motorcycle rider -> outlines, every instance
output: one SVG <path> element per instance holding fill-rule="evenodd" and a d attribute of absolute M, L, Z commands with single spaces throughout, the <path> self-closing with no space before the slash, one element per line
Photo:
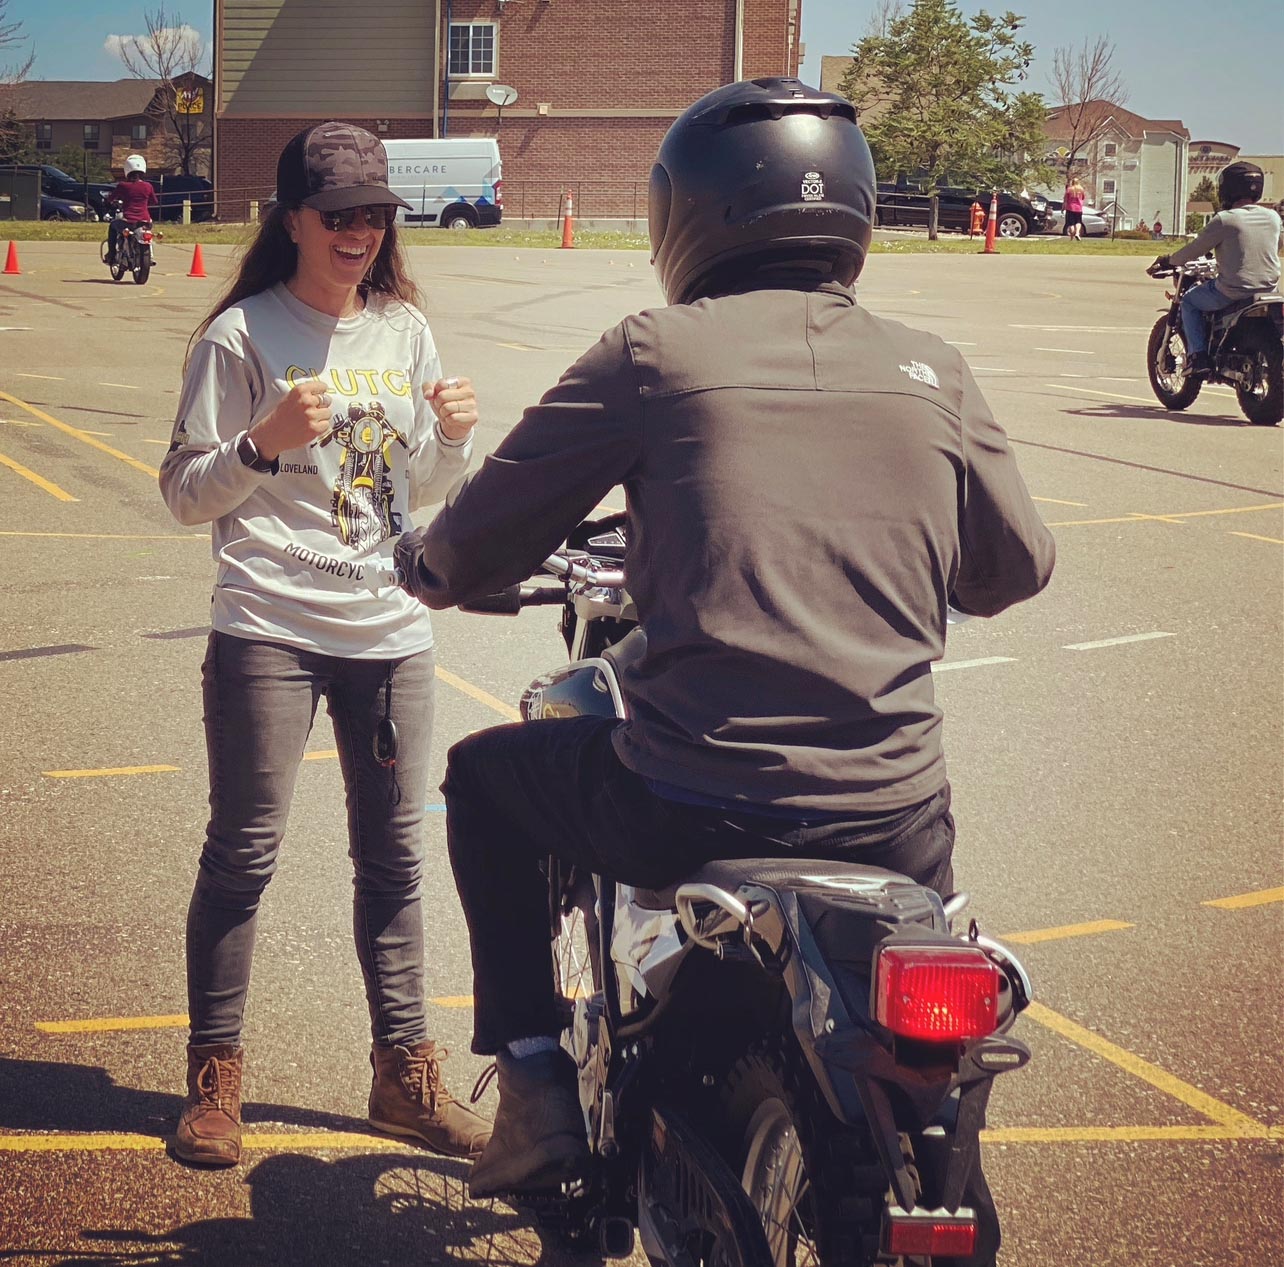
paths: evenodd
<path fill-rule="evenodd" d="M 501 1096 L 492 1141 L 469 1175 L 473 1197 L 551 1187 L 582 1169 L 587 1150 L 572 1061 L 559 1047 L 542 858 L 550 853 L 626 883 L 659 888 L 715 857 L 812 856 L 887 866 L 949 894 L 953 828 L 930 666 L 943 653 L 947 604 L 989 616 L 1042 590 L 1055 554 L 1004 437 L 959 353 L 937 338 L 863 311 L 852 289 L 871 239 L 876 175 L 851 103 L 788 78 L 733 83 L 697 101 L 668 130 L 650 177 L 652 259 L 670 305 L 625 318 L 561 377 L 429 526 L 402 535 L 396 552 L 408 589 L 436 609 L 481 596 L 530 575 L 618 482 L 628 491 L 627 575 L 649 646 L 624 679 L 631 718 L 538 721 L 476 733 L 451 748 L 444 785 L 450 855 L 470 931 L 475 981 L 474 1052 L 496 1055 Z M 983 1263 L 992 1263 L 999 1232 L 978 1160 L 967 1195 L 982 1217 Z"/>
<path fill-rule="evenodd" d="M 107 202 L 122 209 L 122 217 L 113 218 L 108 225 L 108 249 L 106 263 L 110 266 L 115 264 L 120 235 L 126 227 L 153 222 L 150 208 L 160 206 L 153 185 L 143 178 L 147 170 L 146 158 L 138 154 L 131 154 L 124 161 L 125 178 L 117 183 L 114 192 L 107 196 Z"/>
<path fill-rule="evenodd" d="M 1152 270 L 1164 270 L 1185 264 L 1211 251 L 1216 259 L 1218 275 L 1188 289 L 1181 299 L 1181 317 L 1190 374 L 1206 374 L 1211 368 L 1207 355 L 1209 324 L 1206 317 L 1244 299 L 1275 289 L 1280 279 L 1281 217 L 1274 209 L 1259 203 L 1265 182 L 1262 168 L 1249 162 L 1236 162 L 1226 167 L 1218 176 L 1218 196 L 1221 209 L 1192 241 L 1171 254 L 1158 257 L 1151 266 Z"/>

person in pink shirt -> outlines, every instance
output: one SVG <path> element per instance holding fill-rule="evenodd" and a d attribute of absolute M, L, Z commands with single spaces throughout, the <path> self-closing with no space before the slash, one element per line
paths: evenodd
<path fill-rule="evenodd" d="M 113 219 L 109 224 L 107 265 L 114 264 L 117 246 L 122 226 L 152 222 L 151 208 L 158 207 L 159 203 L 155 190 L 151 183 L 143 179 L 147 169 L 145 157 L 134 153 L 125 159 L 125 179 L 117 183 L 114 193 L 109 196 L 111 202 L 122 209 L 122 218 Z"/>
<path fill-rule="evenodd" d="M 1065 217 L 1063 234 L 1076 241 L 1082 239 L 1082 214 L 1086 190 L 1076 177 L 1066 185 L 1063 202 Z"/>

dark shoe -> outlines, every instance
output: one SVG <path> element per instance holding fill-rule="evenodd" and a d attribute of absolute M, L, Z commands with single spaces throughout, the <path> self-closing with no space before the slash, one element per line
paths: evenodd
<path fill-rule="evenodd" d="M 1187 375 L 1192 376 L 1206 376 L 1212 371 L 1212 365 L 1208 354 L 1197 352 L 1190 355 L 1187 364 Z"/>
<path fill-rule="evenodd" d="M 235 1165 L 239 1160 L 241 1148 L 241 1087 L 243 1067 L 243 1049 L 228 1044 L 188 1045 L 187 1096 L 174 1140 L 174 1153 L 182 1160 L 198 1164 L 217 1166 Z"/>
<path fill-rule="evenodd" d="M 453 1157 L 479 1158 L 490 1137 L 491 1124 L 453 1098 L 445 1086 L 440 1066 L 449 1053 L 430 1040 L 411 1047 L 373 1045 L 371 1055 L 374 1077 L 368 1105 L 368 1121 L 372 1127 L 391 1134 L 416 1138 L 438 1153 Z"/>
<path fill-rule="evenodd" d="M 497 1058 L 500 1101 L 492 1137 L 480 1160 L 473 1166 L 468 1177 L 469 1195 L 475 1199 L 503 1194 L 557 1191 L 564 1181 L 585 1176 L 589 1157 L 584 1116 L 580 1105 L 575 1065 L 567 1053 L 560 1049 L 519 1059 L 501 1051 Z"/>

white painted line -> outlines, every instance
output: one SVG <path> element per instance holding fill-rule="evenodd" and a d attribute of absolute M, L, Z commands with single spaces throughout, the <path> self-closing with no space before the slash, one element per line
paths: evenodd
<path fill-rule="evenodd" d="M 1151 327 L 1128 327 L 1032 324 L 1023 324 L 1011 323 L 1009 328 L 1029 330 L 1036 330 L 1044 332 L 1069 332 L 1073 331 L 1093 333 L 1148 333 Z"/>
<path fill-rule="evenodd" d="M 98 385 L 106 386 L 111 388 L 131 390 L 139 390 L 138 386 L 107 382 L 102 382 Z"/>
<path fill-rule="evenodd" d="M 932 665 L 932 672 L 934 673 L 958 669 L 965 669 L 1005 663 L 1015 662 L 1014 658 L 1008 657 L 986 657 L 976 659 L 937 663 Z"/>
<path fill-rule="evenodd" d="M 1053 389 L 1071 391 L 1078 393 L 1086 393 L 1118 400 L 1135 401 L 1139 403 L 1151 404 L 1157 409 L 1162 409 L 1157 400 L 1150 398 L 1142 398 L 1134 396 L 1129 396 L 1116 392 L 1108 392 L 1082 387 L 1072 387 L 1066 384 L 1045 384 L 1045 386 Z"/>
<path fill-rule="evenodd" d="M 65 378 L 40 374 L 19 372 L 15 372 L 17 377 L 23 377 L 39 379 L 51 381 L 66 381 Z"/>
<path fill-rule="evenodd" d="M 998 367 L 972 365 L 970 367 L 973 372 L 987 372 L 1009 374 L 1017 373 L 1016 370 Z"/>
<path fill-rule="evenodd" d="M 1068 372 L 1062 372 L 1057 376 L 1061 378 L 1084 379 L 1092 379 L 1094 376 Z"/>
<path fill-rule="evenodd" d="M 1033 350 L 1063 354 L 1086 355 L 1095 355 L 1096 353 L 1088 350 L 1042 347 L 1037 347 Z"/>
<path fill-rule="evenodd" d="M 1145 382 L 1146 380 L 1135 377 L 1105 376 L 1098 376 L 1100 381 L 1108 381 L 1128 383 L 1141 382 Z"/>
<path fill-rule="evenodd" d="M 169 446 L 171 442 L 166 440 L 145 438 L 143 440 L 144 443 L 150 443 L 156 445 Z"/>
<path fill-rule="evenodd" d="M 958 347 L 974 347 L 978 345 L 974 342 L 960 341 L 946 340 L 947 345 Z"/>
<path fill-rule="evenodd" d="M 1082 651 L 1139 642 L 1166 638 L 1176 636 L 1170 632 L 1155 632 L 1124 636 L 1076 644 L 1066 644 L 1063 649 Z"/>
<path fill-rule="evenodd" d="M 34 328 L 30 327 L 16 327 L 0 326 L 0 332 L 32 331 Z"/>

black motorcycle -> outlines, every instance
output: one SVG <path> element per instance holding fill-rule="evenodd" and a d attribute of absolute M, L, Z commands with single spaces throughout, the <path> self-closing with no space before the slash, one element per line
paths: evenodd
<path fill-rule="evenodd" d="M 1171 307 L 1156 323 L 1149 338 L 1147 364 L 1150 382 L 1157 399 L 1169 410 L 1184 410 L 1195 401 L 1205 381 L 1228 384 L 1234 388 L 1242 411 L 1251 423 L 1264 426 L 1278 424 L 1284 416 L 1284 297 L 1278 293 L 1257 294 L 1210 315 L 1209 370 L 1206 374 L 1192 373 L 1180 316 L 1181 298 L 1190 288 L 1218 275 L 1215 263 L 1203 258 L 1183 266 L 1163 268 L 1153 265 L 1146 271 L 1155 278 L 1177 277 L 1176 289 L 1165 293 Z"/>
<path fill-rule="evenodd" d="M 575 1061 L 593 1161 L 586 1179 L 535 1205 L 541 1223 L 611 1258 L 631 1254 L 636 1230 L 651 1264 L 673 1267 L 850 1267 L 953 1259 L 973 1254 L 984 1214 L 962 1203 L 993 1077 L 1026 1064 L 1030 1051 L 1009 1032 L 1030 997 L 1029 979 L 1013 955 L 969 923 L 963 936 L 951 931 L 969 901 L 964 893 L 943 902 L 935 892 L 885 869 L 824 861 L 766 858 L 713 862 L 662 892 L 622 885 L 550 859 L 547 866 L 549 931 L 565 1023 L 563 1042 Z M 512 615 L 531 605 L 557 605 L 571 663 L 535 679 L 520 699 L 523 719 L 629 715 L 620 679 L 646 645 L 623 574 L 624 518 L 585 522 L 532 582 L 465 607 L 470 611 Z"/>
<path fill-rule="evenodd" d="M 108 265 L 113 281 L 120 281 L 127 272 L 131 274 L 135 283 L 141 285 L 146 283 L 154 263 L 153 250 L 153 241 L 162 237 L 149 222 L 136 224 L 126 224 L 119 234 L 114 262 Z M 100 244 L 100 257 L 105 264 L 109 259 L 109 237 Z"/>

